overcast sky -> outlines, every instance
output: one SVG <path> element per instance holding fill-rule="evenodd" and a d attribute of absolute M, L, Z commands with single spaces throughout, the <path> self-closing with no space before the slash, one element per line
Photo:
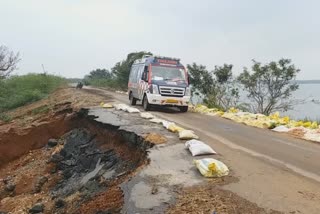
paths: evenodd
<path fill-rule="evenodd" d="M 22 60 L 19 64 L 19 69 L 17 73 L 42 72 L 42 63 L 48 72 L 62 75 L 68 77 L 82 77 L 90 71 L 96 68 L 110 68 L 118 61 L 124 59 L 129 52 L 144 50 L 153 52 L 154 54 L 181 58 L 184 65 L 194 62 L 206 65 L 209 69 L 213 69 L 214 65 L 220 65 L 224 63 L 230 63 L 234 65 L 234 72 L 239 74 L 244 66 L 250 67 L 252 59 L 263 62 L 279 59 L 283 57 L 292 59 L 294 64 L 302 70 L 297 79 L 320 79 L 320 1 L 282 0 L 222 0 L 162 0 L 158 1 L 142 0 L 54 0 L 50 1 L 42 0 L 0 0 L 0 45 L 6 45 L 12 50 L 20 52 Z"/>

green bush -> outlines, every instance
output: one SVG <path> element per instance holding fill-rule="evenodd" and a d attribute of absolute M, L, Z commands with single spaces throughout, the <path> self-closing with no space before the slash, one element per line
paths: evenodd
<path fill-rule="evenodd" d="M 2 112 L 22 106 L 27 104 L 41 99 L 45 97 L 59 87 L 67 83 L 64 79 L 58 76 L 43 74 L 29 74 L 21 76 L 13 76 L 0 82 L 0 112 Z"/>

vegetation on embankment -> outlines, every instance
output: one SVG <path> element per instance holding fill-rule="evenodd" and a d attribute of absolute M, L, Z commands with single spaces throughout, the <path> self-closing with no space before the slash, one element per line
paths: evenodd
<path fill-rule="evenodd" d="M 9 120 L 8 116 L 6 116 L 3 112 L 22 106 L 41 99 L 45 97 L 56 89 L 66 84 L 66 80 L 63 78 L 57 76 L 45 74 L 26 74 L 28 75 L 16 76 L 12 76 L 6 79 L 0 80 L 0 120 Z"/>

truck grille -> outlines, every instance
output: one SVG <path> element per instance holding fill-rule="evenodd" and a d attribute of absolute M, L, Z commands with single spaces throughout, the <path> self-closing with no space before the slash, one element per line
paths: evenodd
<path fill-rule="evenodd" d="M 171 87 L 163 86 L 159 86 L 160 90 L 160 94 L 166 96 L 184 96 L 185 90 L 185 88 Z"/>

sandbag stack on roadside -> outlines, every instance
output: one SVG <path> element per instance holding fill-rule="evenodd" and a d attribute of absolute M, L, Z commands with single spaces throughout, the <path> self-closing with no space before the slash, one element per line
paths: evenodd
<path fill-rule="evenodd" d="M 290 133 L 296 130 L 303 130 L 305 134 L 299 137 L 303 139 L 320 142 L 320 125 L 315 121 L 301 121 L 291 120 L 289 116 L 281 117 L 278 111 L 268 116 L 261 114 L 256 114 L 248 112 L 243 112 L 235 108 L 230 108 L 228 111 L 224 112 L 216 108 L 209 108 L 203 105 L 197 105 L 195 106 L 190 106 L 190 111 L 208 115 L 209 116 L 218 116 L 227 119 L 250 126 L 266 129 L 271 129 L 276 132 L 280 132 L 284 133 L 288 132 Z"/>

